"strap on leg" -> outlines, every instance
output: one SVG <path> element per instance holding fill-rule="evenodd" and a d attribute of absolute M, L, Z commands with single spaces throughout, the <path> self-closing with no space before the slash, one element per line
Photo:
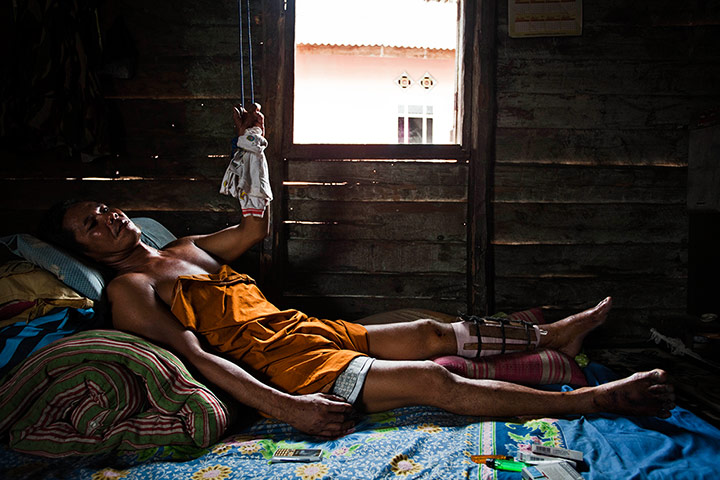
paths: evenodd
<path fill-rule="evenodd" d="M 506 326 L 523 327 L 525 331 L 526 343 L 526 351 L 534 349 L 533 335 L 534 331 L 534 323 L 524 320 L 510 319 L 506 317 L 492 316 L 485 316 L 481 317 L 473 315 L 464 314 L 460 316 L 460 320 L 471 322 L 475 325 L 477 338 L 477 349 L 476 358 L 480 357 L 482 350 L 482 336 L 480 330 L 480 326 L 499 326 L 501 331 L 501 339 L 502 341 L 500 353 L 503 354 L 507 351 L 507 337 Z"/>

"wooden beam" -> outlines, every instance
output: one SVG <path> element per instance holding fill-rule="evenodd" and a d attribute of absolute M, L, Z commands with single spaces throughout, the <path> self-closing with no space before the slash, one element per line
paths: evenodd
<path fill-rule="evenodd" d="M 470 147 L 470 166 L 468 196 L 468 311 L 475 313 L 488 313 L 494 309 L 493 258 L 489 241 L 491 235 L 492 213 L 490 206 L 491 175 L 495 152 L 496 96 L 495 81 L 496 62 L 497 0 L 483 0 L 479 2 L 464 1 L 465 73 L 466 90 L 464 101 L 466 106 L 465 119 L 470 128 L 464 128 L 463 144 Z"/>

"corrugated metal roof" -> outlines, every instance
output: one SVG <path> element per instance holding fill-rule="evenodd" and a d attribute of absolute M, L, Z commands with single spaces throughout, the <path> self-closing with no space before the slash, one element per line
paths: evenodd
<path fill-rule="evenodd" d="M 440 2 L 421 0 L 296 0 L 296 44 L 336 45 L 376 45 L 415 48 L 455 49 L 457 30 L 457 5 L 455 1 Z"/>

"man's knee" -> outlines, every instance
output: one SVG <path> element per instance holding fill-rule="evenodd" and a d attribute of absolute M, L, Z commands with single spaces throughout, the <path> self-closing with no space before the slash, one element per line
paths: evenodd
<path fill-rule="evenodd" d="M 416 330 L 418 335 L 418 341 L 422 343 L 425 348 L 425 350 L 434 351 L 439 349 L 447 343 L 450 338 L 454 341 L 454 335 L 449 324 L 442 323 L 431 319 L 421 319 L 415 321 Z"/>
<path fill-rule="evenodd" d="M 418 384 L 422 385 L 426 392 L 433 395 L 439 394 L 443 394 L 451 390 L 455 383 L 455 376 L 445 368 L 438 364 L 430 360 L 418 362 L 418 369 L 416 377 Z"/>

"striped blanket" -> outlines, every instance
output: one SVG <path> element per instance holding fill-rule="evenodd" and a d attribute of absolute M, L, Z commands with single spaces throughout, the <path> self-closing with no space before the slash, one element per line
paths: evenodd
<path fill-rule="evenodd" d="M 89 330 L 52 343 L 35 353 L 6 376 L 0 390 L 0 433 L 9 440 L 9 446 L 16 450 L 49 457 L 96 454 L 113 450 L 141 450 L 166 445 L 194 447 L 206 447 L 216 442 L 224 432 L 229 421 L 227 406 L 209 390 L 191 376 L 179 359 L 167 351 L 130 334 L 108 330 Z"/>

